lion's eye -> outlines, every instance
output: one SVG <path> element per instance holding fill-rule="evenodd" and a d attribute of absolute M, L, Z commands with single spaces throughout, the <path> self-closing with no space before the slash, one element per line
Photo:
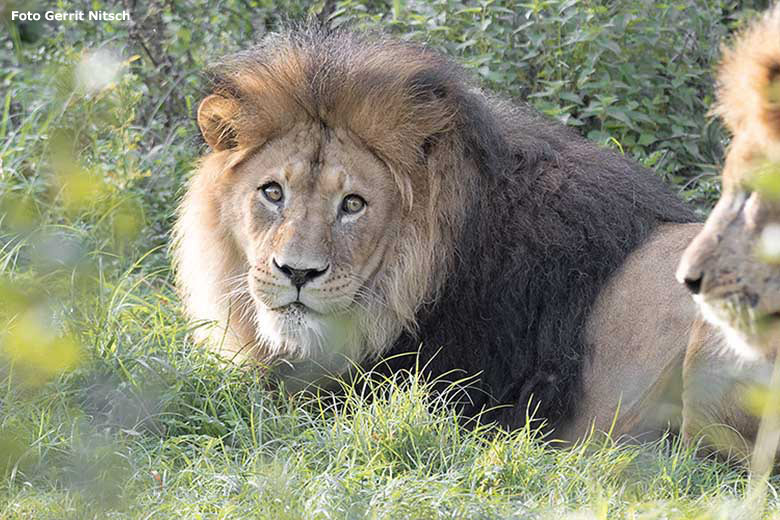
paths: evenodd
<path fill-rule="evenodd" d="M 282 188 L 277 182 L 271 182 L 264 185 L 260 188 L 262 191 L 266 199 L 273 203 L 278 203 L 282 201 L 284 197 L 284 194 Z"/>
<path fill-rule="evenodd" d="M 352 194 L 345 197 L 342 203 L 342 211 L 347 214 L 354 214 L 358 213 L 363 210 L 366 205 L 366 201 L 361 197 L 354 194 Z"/>

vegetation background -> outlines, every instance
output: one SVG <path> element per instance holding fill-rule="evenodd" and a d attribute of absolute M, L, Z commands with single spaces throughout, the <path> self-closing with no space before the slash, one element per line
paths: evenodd
<path fill-rule="evenodd" d="M 267 391 L 258 376 L 224 368 L 213 355 L 192 344 L 172 286 L 167 246 L 176 201 L 197 157 L 206 150 L 194 125 L 194 110 L 203 94 L 203 68 L 221 55 L 245 47 L 286 20 L 314 16 L 333 26 L 378 27 L 404 38 L 426 41 L 461 61 L 489 88 L 530 103 L 601 144 L 633 157 L 667 180 L 705 214 L 718 195 L 717 175 L 727 137 L 718 123 L 706 116 L 713 97 L 713 70 L 723 42 L 768 2 L 724 0 L 644 0 L 424 1 L 163 0 L 0 2 L 0 279 L 0 519 L 169 518 L 735 518 L 749 477 L 737 467 L 699 458 L 673 438 L 648 447 L 620 447 L 598 436 L 572 449 L 552 449 L 552 439 L 534 439 L 534 425 L 510 434 L 485 427 L 465 431 L 444 405 L 447 397 L 430 397 L 424 381 L 414 375 L 377 385 L 371 400 L 347 391 L 344 397 L 305 395 L 289 397 Z M 11 10 L 39 11 L 130 10 L 132 22 L 11 22 Z M 777 516 L 778 498 L 771 493 L 767 516 Z"/>

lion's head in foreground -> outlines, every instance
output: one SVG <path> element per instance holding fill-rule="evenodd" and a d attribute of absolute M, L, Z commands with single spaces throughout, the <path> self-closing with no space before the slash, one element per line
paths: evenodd
<path fill-rule="evenodd" d="M 678 270 L 678 278 L 688 286 L 706 317 L 724 330 L 731 345 L 746 355 L 753 355 L 758 351 L 776 351 L 780 346 L 780 8 L 775 8 L 753 24 L 739 36 L 733 49 L 725 49 L 719 72 L 718 104 L 715 109 L 733 136 L 724 165 L 722 195 L 702 230 L 686 251 Z"/>
<path fill-rule="evenodd" d="M 349 364 L 378 354 L 405 328 L 414 328 L 418 305 L 433 295 L 451 257 L 453 236 L 459 227 L 467 190 L 474 189 L 468 176 L 447 183 L 446 179 L 474 169 L 453 138 L 434 146 L 434 141 L 451 133 L 456 110 L 449 98 L 464 87 L 445 71 L 446 63 L 435 55 L 393 40 L 357 41 L 355 34 L 329 38 L 315 29 L 268 37 L 261 46 L 230 58 L 214 70 L 213 91 L 198 107 L 198 124 L 213 153 L 204 159 L 183 203 L 177 233 L 178 277 L 193 315 L 231 323 L 223 338 L 229 350 L 263 360 L 311 361 L 337 373 Z"/>
<path fill-rule="evenodd" d="M 661 221 L 690 221 L 691 215 L 652 174 L 528 109 L 482 93 L 455 62 L 422 46 L 383 36 L 303 27 L 266 37 L 259 45 L 224 60 L 211 71 L 211 94 L 199 105 L 198 124 L 211 152 L 201 161 L 180 208 L 175 244 L 178 283 L 192 318 L 216 322 L 208 341 L 225 352 L 276 364 L 289 378 L 311 383 L 326 373 L 342 373 L 354 364 L 402 352 L 419 351 L 419 363 L 436 376 L 459 370 L 480 379 L 480 389 L 469 397 L 474 410 L 495 402 L 520 402 L 532 395 L 544 401 L 541 413 L 549 417 L 562 414 L 569 405 L 586 350 L 582 332 L 590 309 L 604 281 Z"/>

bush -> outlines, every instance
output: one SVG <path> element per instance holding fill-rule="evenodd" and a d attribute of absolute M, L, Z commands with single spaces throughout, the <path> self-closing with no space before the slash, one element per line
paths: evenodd
<path fill-rule="evenodd" d="M 525 3 L 506 1 L 461 2 L 457 1 L 409 2 L 383 13 L 382 8 L 366 9 L 360 2 L 344 1 L 331 18 L 334 25 L 358 23 L 389 26 L 404 37 L 428 41 L 472 68 L 488 87 L 529 102 L 543 112 L 577 128 L 590 139 L 633 157 L 679 187 L 684 197 L 705 208 L 712 204 L 718 195 L 717 175 L 721 164 L 726 137 L 720 124 L 706 117 L 713 100 L 713 68 L 718 59 L 721 42 L 753 12 L 744 8 L 765 9 L 767 2 L 712 1 L 669 2 L 646 0 L 634 2 L 538 0 Z"/>
<path fill-rule="evenodd" d="M 21 81 L 38 67 L 51 69 L 52 64 L 74 63 L 84 46 L 110 48 L 123 58 L 138 57 L 130 65 L 139 99 L 134 102 L 133 122 L 142 128 L 136 150 L 153 152 L 160 144 L 187 143 L 186 154 L 191 156 L 192 114 L 201 93 L 200 73 L 211 60 L 245 45 L 287 20 L 316 14 L 333 26 L 381 27 L 408 38 L 429 42 L 473 69 L 486 87 L 529 102 L 543 112 L 575 127 L 590 139 L 633 157 L 678 186 L 685 197 L 706 208 L 718 196 L 716 177 L 727 141 L 721 126 L 706 116 L 713 99 L 713 68 L 719 54 L 720 43 L 755 10 L 765 8 L 768 1 L 739 2 L 735 0 L 668 2 L 649 0 L 627 2 L 555 0 L 471 2 L 450 0 L 410 1 L 347 0 L 340 2 L 285 2 L 225 0 L 216 3 L 188 0 L 179 3 L 154 1 L 132 10 L 134 24 L 11 24 L 17 59 L 7 65 L 25 65 L 14 81 Z M 179 169 L 170 159 L 157 158 L 154 163 L 138 165 L 168 172 Z M 121 9 L 121 2 L 105 2 L 92 8 Z M 12 108 L 21 115 L 24 111 L 15 99 Z M 63 9 L 77 9 L 76 3 L 64 3 Z M 42 88 L 28 93 L 40 97 Z"/>

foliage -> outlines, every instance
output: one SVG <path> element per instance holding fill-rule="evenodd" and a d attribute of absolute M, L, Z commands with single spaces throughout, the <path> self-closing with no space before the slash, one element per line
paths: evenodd
<path fill-rule="evenodd" d="M 342 10 L 336 12 L 335 23 L 385 23 L 406 37 L 428 41 L 473 68 L 486 86 L 531 103 L 543 112 L 577 128 L 590 139 L 631 156 L 680 187 L 683 195 L 701 206 L 710 206 L 719 195 L 715 178 L 721 163 L 726 137 L 721 126 L 706 116 L 713 99 L 713 66 L 717 61 L 721 44 L 748 13 L 745 3 L 731 0 L 678 2 L 653 1 L 619 2 L 560 0 L 462 2 L 444 0 L 432 2 L 409 2 L 401 8 L 383 15 L 380 9 L 365 11 L 355 2 L 341 2 Z M 756 2 L 755 8 L 763 9 L 767 2 Z"/>
<path fill-rule="evenodd" d="M 712 68 L 720 40 L 745 17 L 744 6 L 731 1 L 677 3 L 540 0 L 526 2 L 380 1 L 305 2 L 258 0 L 115 2 L 90 1 L 89 8 L 116 11 L 131 5 L 133 23 L 11 22 L 8 3 L 0 16 L 7 31 L 0 38 L 0 377 L 0 517 L 5 518 L 363 518 L 542 518 L 571 515 L 577 518 L 732 517 L 747 476 L 716 461 L 702 461 L 675 440 L 644 448 L 620 446 L 599 437 L 574 449 L 555 449 L 533 435 L 532 426 L 510 435 L 487 427 L 464 429 L 418 377 L 379 384 L 372 400 L 350 393 L 339 402 L 331 396 L 286 396 L 269 391 L 259 375 L 226 368 L 189 340 L 190 325 L 180 316 L 166 252 L 176 199 L 202 147 L 192 120 L 202 89 L 201 72 L 215 57 L 242 47 L 289 18 L 316 15 L 334 25 L 379 26 L 408 38 L 430 41 L 471 68 L 485 86 L 529 102 L 604 145 L 615 147 L 649 166 L 705 207 L 717 193 L 715 177 L 725 138 L 717 123 L 708 123 L 705 113 L 712 97 Z M 62 0 L 56 3 L 63 12 L 86 8 L 81 2 Z"/>

